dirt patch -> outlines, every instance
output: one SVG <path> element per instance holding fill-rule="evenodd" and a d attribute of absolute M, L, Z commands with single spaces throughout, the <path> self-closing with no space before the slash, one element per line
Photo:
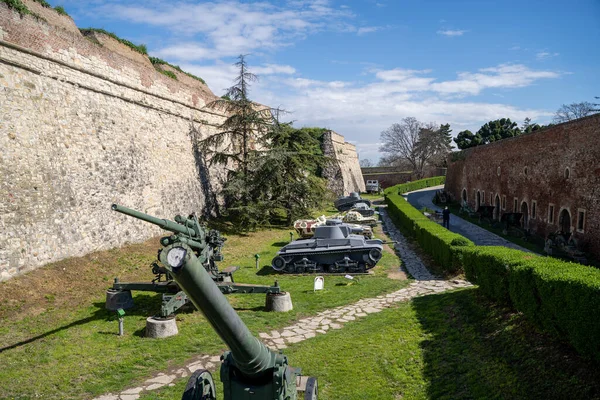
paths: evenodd
<path fill-rule="evenodd" d="M 388 273 L 388 277 L 389 279 L 398 280 L 404 280 L 408 279 L 408 278 L 405 272 L 401 270 L 397 270 L 399 271 Z"/>
<path fill-rule="evenodd" d="M 63 308 L 75 308 L 87 304 L 104 296 L 104 292 L 112 285 L 114 277 L 118 277 L 122 280 L 149 281 L 153 276 L 149 265 L 156 259 L 156 253 L 160 245 L 157 238 L 152 238 L 143 243 L 127 245 L 121 248 L 92 253 L 82 257 L 70 258 L 41 267 L 26 274 L 0 283 L 0 318 L 11 318 L 15 320 L 20 320 L 26 317 L 38 315 L 50 309 Z"/>

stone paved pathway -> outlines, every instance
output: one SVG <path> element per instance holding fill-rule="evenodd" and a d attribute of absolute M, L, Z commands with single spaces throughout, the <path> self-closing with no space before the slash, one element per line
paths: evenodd
<path fill-rule="evenodd" d="M 465 220 L 455 215 L 451 215 L 449 223 L 451 231 L 455 232 L 473 241 L 476 245 L 487 246 L 502 246 L 528 252 L 532 252 L 531 251 L 515 244 L 499 236 Z M 432 187 L 408 193 L 405 197 L 411 205 L 418 209 L 425 207 L 439 211 L 443 209 L 432 203 L 436 190 L 443 189 L 443 185 L 440 186 Z"/>
<path fill-rule="evenodd" d="M 346 323 L 360 320 L 370 314 L 375 313 L 394 306 L 398 303 L 420 296 L 471 286 L 469 282 L 461 280 L 444 281 L 433 276 L 427 269 L 416 253 L 410 248 L 406 239 L 395 227 L 381 206 L 380 211 L 384 225 L 384 229 L 393 240 L 398 241 L 394 246 L 402 260 L 405 268 L 416 280 L 407 287 L 392 293 L 371 298 L 362 299 L 355 303 L 323 311 L 312 317 L 302 319 L 290 326 L 281 329 L 268 332 L 259 333 L 259 337 L 264 344 L 275 350 L 285 349 L 290 344 L 301 342 L 322 334 L 326 334 L 332 330 L 342 329 Z M 175 380 L 185 378 L 198 369 L 206 369 L 214 373 L 220 366 L 220 356 L 210 355 L 198 355 L 184 367 L 166 373 L 162 372 L 144 382 L 141 386 L 129 389 L 117 394 L 110 393 L 96 398 L 95 400 L 137 400 L 142 392 L 155 390 L 167 386 L 173 386 Z"/>

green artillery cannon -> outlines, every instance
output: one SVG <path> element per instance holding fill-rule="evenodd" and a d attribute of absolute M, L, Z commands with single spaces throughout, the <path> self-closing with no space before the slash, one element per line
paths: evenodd
<path fill-rule="evenodd" d="M 190 246 L 184 243 L 167 244 L 159 254 L 159 259 L 195 306 L 201 310 L 217 333 L 230 349 L 221 356 L 221 364 L 220 377 L 224 387 L 224 400 L 263 399 L 296 400 L 301 380 L 300 369 L 289 366 L 286 355 L 273 352 L 253 336 L 223 295 Z M 211 374 L 205 370 L 198 370 L 190 377 L 182 399 L 216 399 L 215 387 Z M 303 391 L 305 400 L 317 400 L 317 378 L 309 378 Z"/>
<path fill-rule="evenodd" d="M 231 267 L 221 272 L 214 261 L 223 261 L 221 250 L 226 239 L 221 236 L 220 232 L 204 227 L 194 215 L 187 218 L 177 215 L 174 221 L 160 219 L 144 213 L 115 204 L 110 207 L 115 211 L 153 224 L 173 233 L 173 235 L 161 238 L 160 242 L 163 247 L 173 244 L 185 244 L 192 250 L 199 261 L 199 265 L 206 271 L 222 293 L 226 294 L 237 293 L 264 293 L 268 295 L 273 295 L 281 293 L 277 281 L 273 286 L 255 285 L 235 283 L 232 275 L 239 267 Z M 115 278 L 112 288 L 107 290 L 106 308 L 110 310 L 125 309 L 133 307 L 132 290 L 164 293 L 159 318 L 167 318 L 188 302 L 188 298 L 166 268 L 159 263 L 154 262 L 151 267 L 155 277 L 151 282 L 134 282 L 124 283 Z"/>

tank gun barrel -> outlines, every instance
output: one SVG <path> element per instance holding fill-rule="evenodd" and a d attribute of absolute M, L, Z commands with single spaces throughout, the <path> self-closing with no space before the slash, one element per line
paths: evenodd
<path fill-rule="evenodd" d="M 189 236 L 190 237 L 196 237 L 197 235 L 195 231 L 189 227 L 166 219 L 160 219 L 144 213 L 122 206 L 116 204 L 112 204 L 111 209 L 118 212 L 156 225 L 165 230 L 176 233 L 181 233 Z"/>
<path fill-rule="evenodd" d="M 282 363 L 284 356 L 271 351 L 255 337 L 251 333 L 221 292 L 188 245 L 178 243 L 165 247 L 160 255 L 160 260 L 196 307 L 203 312 L 209 322 L 221 338 L 228 345 L 237 368 L 241 373 L 249 378 L 257 378 L 261 376 L 268 370 Z"/>

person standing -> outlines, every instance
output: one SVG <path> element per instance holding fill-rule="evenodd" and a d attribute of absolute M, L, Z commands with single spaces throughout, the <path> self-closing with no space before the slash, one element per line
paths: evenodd
<path fill-rule="evenodd" d="M 442 213 L 443 215 L 443 227 L 449 229 L 449 224 L 450 212 L 447 206 L 446 206 L 443 211 Z"/>

